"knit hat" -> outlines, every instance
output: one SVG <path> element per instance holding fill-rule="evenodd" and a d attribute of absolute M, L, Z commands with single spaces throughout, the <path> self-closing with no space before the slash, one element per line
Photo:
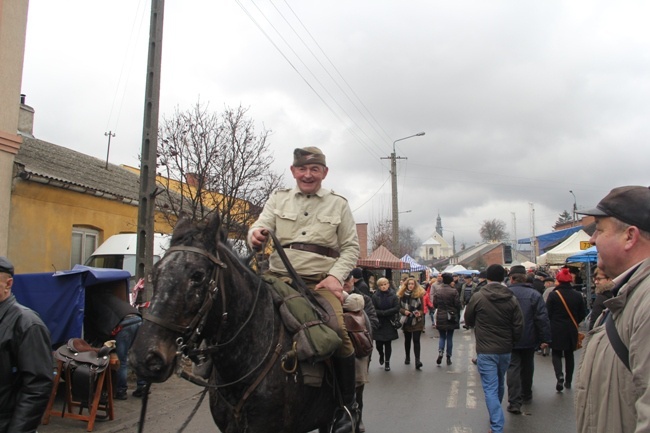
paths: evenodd
<path fill-rule="evenodd" d="M 487 280 L 495 282 L 502 282 L 505 277 L 505 271 L 504 267 L 498 264 L 493 264 L 488 267 L 486 271 L 486 276 Z"/>
<path fill-rule="evenodd" d="M 364 299 L 362 295 L 358 294 L 350 294 L 346 299 L 343 304 L 343 311 L 359 311 L 363 310 L 364 306 Z"/>
<path fill-rule="evenodd" d="M 571 282 L 573 281 L 573 277 L 568 268 L 565 267 L 560 269 L 556 276 L 556 280 L 561 283 Z"/>
<path fill-rule="evenodd" d="M 351 272 L 351 276 L 356 279 L 362 279 L 363 277 L 363 272 L 361 268 L 353 268 Z"/>
<path fill-rule="evenodd" d="M 294 151 L 294 156 L 293 167 L 300 167 L 309 164 L 319 164 L 327 168 L 326 161 L 326 157 L 318 147 L 307 147 L 303 148 L 296 148 Z"/>

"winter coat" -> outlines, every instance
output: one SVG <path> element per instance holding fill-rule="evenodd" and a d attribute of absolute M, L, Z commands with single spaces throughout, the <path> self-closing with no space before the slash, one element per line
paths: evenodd
<path fill-rule="evenodd" d="M 362 279 L 360 279 L 354 283 L 354 288 L 356 292 L 364 295 L 369 296 L 371 295 L 370 290 L 366 282 Z"/>
<path fill-rule="evenodd" d="M 445 331 L 459 329 L 461 304 L 457 290 L 448 285 L 442 284 L 434 295 L 434 305 L 437 309 L 436 318 L 436 329 Z M 450 311 L 457 316 L 455 322 L 449 322 L 447 316 Z"/>
<path fill-rule="evenodd" d="M 522 337 L 515 345 L 515 349 L 533 349 L 539 346 L 540 343 L 549 343 L 551 340 L 551 334 L 550 323 L 546 307 L 541 294 L 533 288 L 528 283 L 519 283 L 508 286 L 517 299 L 523 314 L 524 326 Z"/>
<path fill-rule="evenodd" d="M 588 330 L 592 330 L 598 318 L 604 310 L 604 302 L 609 299 L 613 296 L 612 288 L 614 287 L 614 281 L 610 281 L 605 284 L 596 286 L 596 296 L 593 303 L 590 318 Z"/>
<path fill-rule="evenodd" d="M 617 296 L 605 301 L 605 305 L 611 312 L 618 335 L 629 351 L 630 372 L 620 360 L 613 349 L 606 332 L 606 326 L 597 326 L 590 332 L 582 355 L 575 388 L 576 400 L 577 433 L 638 433 L 650 431 L 650 343 L 648 339 L 650 332 L 650 257 L 624 277 Z"/>
<path fill-rule="evenodd" d="M 373 339 L 382 342 L 395 340 L 399 338 L 398 332 L 397 331 L 390 322 L 399 312 L 400 307 L 399 300 L 394 292 L 390 290 L 384 291 L 376 290 L 371 299 L 379 322 L 377 330 L 373 334 Z"/>
<path fill-rule="evenodd" d="M 462 287 L 460 301 L 461 299 L 461 306 L 464 307 L 466 306 L 473 293 L 475 293 L 477 284 L 473 282 L 471 283 L 464 283 Z"/>
<path fill-rule="evenodd" d="M 49 400 L 53 381 L 53 362 L 49 331 L 35 312 L 19 304 L 13 294 L 0 304 L 0 432 L 19 433 L 36 431 Z"/>
<path fill-rule="evenodd" d="M 379 323 L 378 317 L 370 296 L 369 296 L 357 291 L 356 288 L 351 292 L 362 295 L 364 299 L 364 310 L 366 314 L 370 326 L 369 330 L 374 336 L 374 332 L 378 329 Z"/>
<path fill-rule="evenodd" d="M 407 308 L 411 313 L 412 318 L 404 323 L 402 327 L 402 331 L 407 332 L 420 332 L 424 330 L 424 296 L 426 292 L 422 289 L 418 295 L 412 294 L 405 292 L 400 299 L 400 314 L 405 315 Z M 416 311 L 420 311 L 420 316 L 416 317 L 413 313 Z"/>
<path fill-rule="evenodd" d="M 510 353 L 521 336 L 523 331 L 523 317 L 519 303 L 510 289 L 500 283 L 490 282 L 478 292 L 472 296 L 466 308 L 464 316 L 466 325 L 475 328 L 476 351 L 480 354 L 501 354 Z"/>
<path fill-rule="evenodd" d="M 550 347 L 555 350 L 574 351 L 577 344 L 578 336 L 578 331 L 560 298 L 558 292 L 562 295 L 578 325 L 583 321 L 586 315 L 583 298 L 581 293 L 572 288 L 571 284 L 567 283 L 561 283 L 549 295 L 547 299 L 547 309 L 551 326 L 552 341 Z"/>

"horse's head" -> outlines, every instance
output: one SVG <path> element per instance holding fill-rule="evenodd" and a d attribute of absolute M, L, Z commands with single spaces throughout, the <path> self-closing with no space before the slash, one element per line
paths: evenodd
<path fill-rule="evenodd" d="M 223 265 L 218 258 L 217 244 L 226 240 L 220 228 L 220 219 L 216 216 L 205 222 L 193 223 L 187 219 L 180 219 L 174 230 L 169 249 L 163 259 L 156 264 L 153 271 L 153 296 L 150 306 L 145 313 L 143 323 L 131 348 L 129 362 L 139 376 L 151 382 L 161 382 L 167 380 L 174 371 L 178 351 L 191 339 L 197 328 L 202 327 L 211 312 L 211 307 L 217 291 L 218 275 Z"/>

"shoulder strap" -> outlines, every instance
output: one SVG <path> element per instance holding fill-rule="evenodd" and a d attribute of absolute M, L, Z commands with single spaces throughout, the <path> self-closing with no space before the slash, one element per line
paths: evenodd
<path fill-rule="evenodd" d="M 607 335 L 612 346 L 615 352 L 619 358 L 630 372 L 631 370 L 629 360 L 629 350 L 622 341 L 617 331 L 610 311 L 608 311 L 606 320 L 605 324 Z"/>
<path fill-rule="evenodd" d="M 558 289 L 556 292 L 557 294 L 560 298 L 566 310 L 577 329 L 579 329 L 579 327 L 570 310 L 568 307 L 568 306 Z"/>

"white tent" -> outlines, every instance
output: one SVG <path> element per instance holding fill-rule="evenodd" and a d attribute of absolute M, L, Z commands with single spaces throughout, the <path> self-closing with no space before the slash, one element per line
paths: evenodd
<path fill-rule="evenodd" d="M 581 246 L 581 242 L 589 242 L 590 237 L 583 229 L 570 236 L 560 244 L 540 256 L 537 257 L 537 265 L 564 265 L 567 258 L 582 251 Z"/>
<path fill-rule="evenodd" d="M 465 271 L 467 270 L 464 266 L 460 265 L 448 265 L 443 271 L 443 273 L 455 273 L 461 271 Z"/>

